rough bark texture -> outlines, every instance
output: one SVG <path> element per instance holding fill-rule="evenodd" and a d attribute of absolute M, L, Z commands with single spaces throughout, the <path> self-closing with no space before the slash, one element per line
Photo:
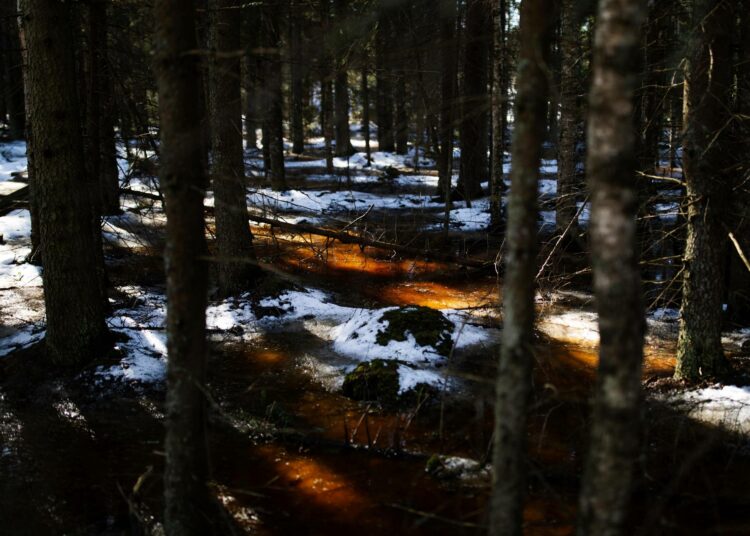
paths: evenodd
<path fill-rule="evenodd" d="M 209 68 L 210 74 L 210 110 L 212 142 L 211 178 L 214 192 L 216 209 L 215 216 L 219 292 L 223 297 L 249 290 L 255 266 L 250 263 L 255 259 L 250 228 L 248 223 L 241 120 L 240 59 L 231 53 L 240 49 L 240 34 L 241 20 L 233 6 L 235 0 L 209 0 L 210 23 L 209 40 L 211 51 Z"/>
<path fill-rule="evenodd" d="M 735 117 L 740 118 L 737 125 L 735 137 L 738 149 L 735 154 L 739 155 L 738 166 L 744 172 L 739 178 L 741 182 L 750 176 L 750 61 L 739 62 L 736 68 L 737 90 L 737 113 Z M 728 294 L 728 313 L 730 320 L 742 325 L 750 324 L 750 273 L 738 253 L 734 250 L 731 254 Z M 736 191 L 738 195 L 734 196 L 733 220 L 730 226 L 745 256 L 750 258 L 750 186 L 746 184 Z M 750 0 L 742 0 L 739 15 L 740 58 L 750 58 Z"/>
<path fill-rule="evenodd" d="M 35 145 L 34 158 L 34 212 L 38 213 L 39 235 L 45 267 L 43 279 L 47 322 L 46 348 L 50 358 L 59 364 L 74 365 L 85 362 L 94 357 L 107 337 L 100 286 L 91 283 L 99 280 L 96 245 L 93 235 L 100 230 L 94 227 L 88 192 L 91 186 L 85 170 L 76 80 L 70 75 L 75 69 L 75 59 L 72 47 L 70 4 L 50 0 L 25 0 L 22 4 L 22 23 L 28 49 L 28 94 L 30 126 Z"/>
<path fill-rule="evenodd" d="M 722 256 L 726 242 L 723 217 L 727 207 L 730 179 L 726 173 L 727 156 L 723 151 L 731 109 L 725 104 L 731 100 L 731 27 L 733 19 L 732 3 L 697 0 L 694 5 L 693 24 L 686 93 L 687 111 L 683 164 L 687 191 L 687 239 L 683 261 L 684 265 L 683 292 L 675 378 L 691 381 L 715 378 L 725 373 L 727 365 L 721 344 L 723 267 Z"/>
<path fill-rule="evenodd" d="M 530 396 L 533 353 L 534 296 L 537 247 L 537 193 L 542 145 L 544 139 L 548 92 L 547 64 L 554 23 L 548 2 L 541 0 L 523 0 L 520 13 L 520 28 L 521 54 L 518 68 L 515 113 L 515 128 L 512 149 L 511 189 L 509 195 L 505 262 L 506 268 L 503 290 L 503 330 L 496 390 L 495 419 L 493 450 L 493 487 L 490 503 L 490 535 L 521 535 L 523 504 L 526 485 L 525 439 L 528 402 Z"/>
<path fill-rule="evenodd" d="M 592 193 L 592 259 L 596 305 L 599 318 L 600 343 L 598 376 L 595 391 L 590 441 L 579 505 L 578 535 L 602 536 L 626 534 L 624 527 L 632 486 L 633 468 L 638 454 L 641 392 L 640 388 L 645 324 L 640 276 L 636 218 L 638 207 L 638 196 L 634 179 L 636 165 L 633 100 L 638 81 L 638 61 L 641 25 L 645 16 L 645 2 L 638 0 L 601 0 L 599 6 L 594 48 L 594 69 L 589 111 L 587 172 Z"/>
<path fill-rule="evenodd" d="M 24 82 L 22 68 L 21 46 L 18 28 L 15 15 L 17 11 L 15 0 L 3 0 L 2 18 L 3 46 L 5 50 L 4 65 L 4 90 L 5 104 L 8 114 L 8 133 L 11 139 L 21 139 L 25 138 L 26 122 L 26 113 L 24 99 Z"/>
<path fill-rule="evenodd" d="M 561 28 L 560 49 L 561 57 L 559 137 L 557 147 L 558 177 L 556 204 L 556 226 L 559 233 L 564 232 L 575 218 L 577 210 L 576 201 L 577 182 L 576 169 L 576 133 L 580 119 L 577 98 L 581 88 L 577 74 L 577 66 L 580 60 L 580 49 L 578 45 L 580 38 L 580 22 L 575 11 L 576 7 L 574 0 L 562 0 L 561 11 Z M 577 234 L 575 221 L 569 230 L 570 236 Z"/>
<path fill-rule="evenodd" d="M 113 89 L 108 51 L 107 22 L 107 5 L 104 0 L 91 0 L 88 6 L 87 28 L 88 38 L 88 81 L 86 114 L 87 160 L 92 177 L 99 185 L 99 202 L 97 208 L 100 213 L 106 215 L 116 214 L 120 212 L 119 188 L 119 172 L 117 164 L 114 131 L 114 116 Z"/>
<path fill-rule="evenodd" d="M 500 230 L 504 225 L 504 219 L 502 207 L 502 194 L 506 189 L 503 179 L 504 154 L 507 143 L 507 111 L 508 89 L 507 79 L 508 75 L 508 51 L 506 47 L 506 33 L 507 5 L 506 0 L 495 0 L 493 4 L 493 53 L 492 76 L 492 124 L 491 177 L 491 219 L 490 226 L 491 230 Z"/>
<path fill-rule="evenodd" d="M 166 535 L 208 535 L 207 455 L 206 451 L 204 383 L 206 351 L 205 326 L 205 310 L 207 302 L 207 250 L 204 233 L 203 202 L 207 181 L 202 152 L 201 122 L 198 56 L 185 53 L 196 49 L 195 7 L 192 1 L 178 0 L 156 0 L 154 4 L 156 31 L 156 57 L 155 68 L 158 86 L 161 133 L 160 179 L 166 202 L 167 219 L 165 261 L 167 280 L 167 339 L 168 353 L 165 450 L 166 458 L 164 477 L 165 510 L 164 523 Z"/>
<path fill-rule="evenodd" d="M 463 66 L 463 88 L 460 132 L 461 138 L 461 169 L 459 181 L 459 190 L 465 199 L 473 199 L 482 196 L 481 183 L 487 179 L 488 164 L 487 159 L 487 119 L 488 115 L 487 76 L 487 60 L 488 56 L 487 31 L 488 8 L 485 0 L 467 0 L 466 12 L 465 51 Z"/>

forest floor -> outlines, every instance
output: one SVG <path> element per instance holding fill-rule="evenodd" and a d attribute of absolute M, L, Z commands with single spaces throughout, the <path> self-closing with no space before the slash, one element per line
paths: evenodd
<path fill-rule="evenodd" d="M 375 152 L 370 167 L 362 153 L 335 161 L 336 174 L 326 175 L 320 140 L 310 140 L 305 157 L 287 157 L 289 191 L 277 193 L 262 185 L 262 160 L 249 150 L 246 161 L 257 185 L 247 191 L 251 213 L 291 223 L 305 223 L 420 248 L 433 247 L 461 258 L 487 261 L 489 268 L 480 269 L 341 242 L 305 233 L 254 224 L 256 254 L 273 281 L 241 296 L 212 302 L 206 314 L 211 344 L 209 375 L 212 488 L 240 533 L 279 534 L 390 533 L 403 534 L 473 534 L 482 532 L 489 485 L 488 454 L 491 441 L 494 374 L 500 329 L 501 239 L 487 234 L 489 199 L 455 203 L 450 213 L 450 237 L 443 237 L 443 204 L 433 200 L 438 181 L 431 158 Z M 103 227 L 112 295 L 108 324 L 117 337 L 116 349 L 82 372 L 30 373 L 24 381 L 6 381 L 0 387 L 0 522 L 8 534 L 125 534 L 154 531 L 160 518 L 164 379 L 166 367 L 165 304 L 162 248 L 164 217 L 154 173 L 154 153 L 142 152 L 136 166 L 121 158 L 123 186 L 134 193 L 123 196 L 123 214 L 106 218 Z M 741 372 L 735 385 L 706 385 L 688 390 L 671 382 L 678 311 L 670 299 L 671 271 L 662 272 L 650 307 L 644 383 L 647 388 L 644 439 L 632 525 L 637 534 L 748 534 L 750 462 L 750 391 Z M 586 443 L 588 400 L 595 373 L 598 340 L 584 253 L 566 244 L 552 255 L 539 276 L 535 390 L 529 429 L 530 495 L 525 514 L 527 535 L 570 534 L 575 521 L 576 499 Z M 34 346 L 44 336 L 44 308 L 39 267 L 28 264 L 30 225 L 27 210 L 18 209 L 0 217 L 0 303 L 0 376 L 34 362 Z M 357 401 L 343 395 L 344 376 L 361 364 L 377 359 L 397 359 L 398 398 L 393 404 Z M 442 333 L 453 343 L 449 354 L 409 333 L 383 341 L 390 315 L 415 305 L 440 311 Z M 543 260 L 554 247 L 555 161 L 544 160 L 540 190 Z M 725 348 L 740 372 L 746 369 L 750 328 L 735 326 L 725 333 Z M 0 181 L 25 168 L 25 146 L 17 143 L 0 145 Z M 666 191 L 654 208 L 663 226 L 676 225 L 679 208 L 677 193 Z M 588 210 L 581 198 L 581 228 L 587 227 Z"/>

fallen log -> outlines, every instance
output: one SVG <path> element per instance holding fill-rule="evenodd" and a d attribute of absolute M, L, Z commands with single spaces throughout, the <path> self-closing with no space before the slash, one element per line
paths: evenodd
<path fill-rule="evenodd" d="M 327 237 L 345 244 L 356 244 L 361 246 L 393 251 L 397 253 L 415 257 L 423 257 L 434 260 L 474 268 L 484 268 L 491 265 L 493 261 L 461 256 L 443 252 L 419 248 L 388 242 L 349 232 L 320 227 L 304 223 L 292 223 L 249 213 L 248 219 L 254 222 L 264 224 L 296 234 L 309 234 Z M 121 189 L 121 193 L 162 201 L 159 195 L 127 189 Z M 207 213 L 213 213 L 213 207 L 205 207 Z"/>

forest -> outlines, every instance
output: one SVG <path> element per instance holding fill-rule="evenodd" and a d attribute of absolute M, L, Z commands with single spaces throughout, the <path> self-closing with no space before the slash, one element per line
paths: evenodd
<path fill-rule="evenodd" d="M 750 0 L 0 0 L 0 534 L 142 536 L 387 534 L 520 536 L 747 535 L 750 526 Z"/>

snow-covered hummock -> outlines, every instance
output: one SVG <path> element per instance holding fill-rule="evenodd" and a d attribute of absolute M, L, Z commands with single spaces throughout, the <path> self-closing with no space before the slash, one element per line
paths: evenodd
<path fill-rule="evenodd" d="M 669 395 L 666 401 L 686 413 L 689 417 L 708 424 L 719 426 L 730 431 L 745 434 L 750 434 L 750 387 L 726 386 L 716 386 L 714 387 L 706 388 Z"/>
<path fill-rule="evenodd" d="M 0 245 L 0 299 L 2 303 L 0 310 L 0 357 L 5 355 L 16 349 L 25 347 L 39 340 L 43 334 L 40 324 L 43 314 L 37 309 L 41 298 L 41 289 L 42 281 L 40 267 L 24 262 L 31 252 L 30 241 L 31 224 L 28 210 L 15 210 L 0 218 L 0 233 L 4 236 L 5 244 Z"/>
<path fill-rule="evenodd" d="M 449 378 L 439 369 L 447 361 L 434 347 L 419 345 L 411 334 L 407 334 L 406 341 L 390 340 L 386 346 L 376 342 L 377 333 L 387 328 L 387 321 L 380 320 L 383 314 L 398 307 L 390 307 L 373 309 L 345 307 L 330 303 L 329 295 L 317 290 L 307 292 L 289 291 L 276 298 L 261 300 L 260 306 L 277 308 L 284 313 L 279 317 L 264 317 L 259 323 L 268 329 L 285 326 L 291 321 L 302 320 L 304 328 L 324 340 L 330 341 L 335 352 L 350 359 L 351 363 L 343 372 L 351 371 L 357 363 L 371 361 L 375 359 L 396 359 L 404 363 L 399 366 L 400 392 L 405 392 L 421 383 L 437 386 L 445 384 Z M 486 341 L 490 336 L 491 330 L 466 323 L 466 318 L 460 311 L 446 310 L 442 313 L 455 324 L 452 336 L 457 350 Z"/>
<path fill-rule="evenodd" d="M 111 379 L 118 379 L 143 383 L 161 382 L 165 379 L 167 354 L 166 337 L 166 300 L 163 294 L 134 286 L 118 287 L 118 291 L 132 300 L 133 305 L 118 310 L 107 321 L 109 329 L 126 336 L 128 340 L 117 345 L 116 350 L 123 351 L 124 358 L 115 366 L 99 369 L 96 374 Z M 207 330 L 221 332 L 212 335 L 217 339 L 250 340 L 256 336 L 256 321 L 247 295 L 240 298 L 227 300 L 209 306 L 206 311 Z"/>

